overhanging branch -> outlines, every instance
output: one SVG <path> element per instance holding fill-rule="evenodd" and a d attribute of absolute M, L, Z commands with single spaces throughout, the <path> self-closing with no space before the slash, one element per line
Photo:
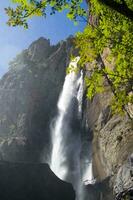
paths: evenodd
<path fill-rule="evenodd" d="M 125 2 L 126 1 L 122 0 L 122 3 L 117 3 L 116 1 L 112 0 L 98 0 L 99 2 L 104 4 L 108 6 L 114 10 L 125 16 L 130 19 L 133 20 L 133 10 L 132 10 L 129 8 L 128 7 Z"/>

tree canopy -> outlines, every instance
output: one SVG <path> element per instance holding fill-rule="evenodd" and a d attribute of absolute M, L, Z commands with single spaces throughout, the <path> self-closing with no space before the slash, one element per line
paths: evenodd
<path fill-rule="evenodd" d="M 133 13 L 132 4 L 129 3 L 128 5 L 128 2 L 125 0 L 118 1 L 114 0 L 99 0 L 99 2 L 103 4 L 108 6 L 114 10 L 124 15 L 125 16 L 129 17 L 128 18 L 133 20 Z"/>
<path fill-rule="evenodd" d="M 42 16 L 46 17 L 47 13 L 47 8 L 51 9 L 50 10 L 50 15 L 56 14 L 54 13 L 57 12 L 61 12 L 64 10 L 68 10 L 67 16 L 70 20 L 74 20 L 76 22 L 78 17 L 84 17 L 86 16 L 86 12 L 84 8 L 83 9 L 81 5 L 83 1 L 84 0 L 12 0 L 12 2 L 17 6 L 14 8 L 10 8 L 12 7 L 5 8 L 6 12 L 9 17 L 9 19 L 7 23 L 10 26 L 23 26 L 24 28 L 28 28 L 28 24 L 27 20 L 32 17 L 35 16 Z"/>
<path fill-rule="evenodd" d="M 106 81 L 110 87 L 113 94 L 112 103 L 113 110 L 116 112 L 120 112 L 127 111 L 126 108 L 127 104 L 133 103 L 133 21 L 121 14 L 99 2 L 99 0 L 91 0 L 91 5 L 90 14 L 91 18 L 90 22 L 86 27 L 83 33 L 78 33 L 75 41 L 76 45 L 80 50 L 80 66 L 84 67 L 86 63 L 91 63 L 87 69 L 89 72 L 89 76 L 86 76 L 86 84 L 88 89 L 87 95 L 91 100 L 95 94 L 102 92 L 106 90 L 105 84 L 104 82 Z M 132 0 L 125 0 L 128 6 L 133 9 Z M 107 56 L 106 60 L 104 60 L 104 50 L 109 52 Z"/>
<path fill-rule="evenodd" d="M 100 93 L 106 90 L 106 86 L 105 81 L 109 85 L 113 95 L 112 100 L 112 106 L 114 111 L 120 113 L 124 111 L 128 113 L 127 110 L 127 105 L 133 103 L 133 22 L 132 18 L 133 8 L 132 0 L 89 0 L 89 21 L 83 33 L 78 33 L 75 39 L 75 46 L 79 49 L 80 59 L 80 68 L 88 69 L 87 70 L 89 75 L 85 77 L 87 89 L 87 94 L 88 98 L 92 99 L 96 93 Z M 11 0 L 17 5 L 14 9 L 10 7 L 6 8 L 6 11 L 9 17 L 8 25 L 15 26 L 19 25 L 28 28 L 28 24 L 27 22 L 28 18 L 35 16 L 42 16 L 46 17 L 47 13 L 47 7 L 51 8 L 50 14 L 53 15 L 56 11 L 60 12 L 66 9 L 68 10 L 67 17 L 72 20 L 76 21 L 79 16 L 84 18 L 88 15 L 81 5 L 84 0 L 15 0 Z M 107 54 L 106 61 L 103 57 L 105 51 L 108 51 L 108 56 Z"/>

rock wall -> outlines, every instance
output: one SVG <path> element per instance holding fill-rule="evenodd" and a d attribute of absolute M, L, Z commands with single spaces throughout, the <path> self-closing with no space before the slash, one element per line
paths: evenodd
<path fill-rule="evenodd" d="M 88 135 L 90 135 L 92 139 L 92 148 L 93 170 L 94 176 L 96 179 L 96 184 L 94 187 L 100 188 L 96 190 L 99 194 L 97 199 L 102 199 L 111 200 L 115 198 L 115 196 L 119 196 L 122 192 L 128 189 L 133 187 L 133 161 L 132 157 L 133 153 L 133 121 L 128 118 L 128 116 L 112 115 L 110 105 L 111 93 L 109 87 L 104 94 L 100 94 L 95 97 L 92 102 L 86 100 L 84 113 L 87 122 L 88 131 Z M 101 188 L 100 185 L 104 185 Z"/>
<path fill-rule="evenodd" d="M 51 121 L 56 114 L 56 106 L 59 95 L 63 84 L 66 71 L 66 67 L 69 61 L 69 56 L 72 50 L 72 40 L 71 38 L 52 47 L 49 40 L 41 38 L 31 44 L 28 49 L 25 50 L 14 59 L 10 64 L 9 70 L 3 77 L 0 81 L 0 160 L 15 162 L 13 161 L 40 161 L 40 157 L 44 154 L 43 160 L 44 162 L 48 161 L 49 157 L 50 147 L 51 149 L 50 142 L 51 138 L 49 129 Z"/>
<path fill-rule="evenodd" d="M 83 109 L 83 121 L 87 130 L 83 131 L 86 133 L 86 137 L 92 142 L 92 152 L 93 170 L 94 176 L 96 179 L 96 183 L 94 186 L 94 196 L 98 191 L 98 195 L 97 199 L 113 200 L 115 197 L 120 198 L 121 194 L 125 193 L 125 191 L 129 190 L 129 193 L 133 188 L 133 128 L 133 119 L 131 120 L 128 116 L 124 115 L 113 115 L 110 107 L 112 95 L 110 88 L 107 82 L 105 80 L 105 92 L 101 94 L 95 96 L 92 101 L 87 100 L 86 96 L 84 96 Z M 110 48 L 105 48 L 101 57 L 104 63 L 111 68 L 114 66 L 114 58 L 110 62 L 106 59 L 110 53 Z M 132 118 L 132 105 L 128 105 L 127 109 L 131 118 Z M 87 68 L 93 67 L 93 63 L 87 63 L 86 66 L 86 75 L 88 77 Z M 130 199 L 130 197 L 127 198 Z"/>

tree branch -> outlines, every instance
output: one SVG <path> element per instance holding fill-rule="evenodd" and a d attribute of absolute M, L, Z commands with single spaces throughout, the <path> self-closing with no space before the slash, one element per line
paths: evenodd
<path fill-rule="evenodd" d="M 121 4 L 116 2 L 117 1 L 111 0 L 98 0 L 99 2 L 108 6 L 114 10 L 125 16 L 130 19 L 133 20 L 133 10 L 132 10 L 129 8 L 128 7 L 125 2 L 126 1 L 122 0 L 122 3 Z"/>
<path fill-rule="evenodd" d="M 38 4 L 40 5 L 36 5 L 35 9 L 33 9 L 30 13 L 26 14 L 24 16 L 20 17 L 24 19 L 30 17 L 37 9 L 41 9 L 42 7 L 42 3 Z"/>
<path fill-rule="evenodd" d="M 104 71 L 105 67 L 105 65 L 102 59 L 101 55 L 99 55 L 98 59 L 96 60 L 100 62 L 101 67 L 103 70 L 103 75 L 107 81 L 110 87 L 112 92 L 116 99 L 117 100 L 118 99 L 117 94 L 115 90 L 114 86 L 111 80 L 109 79 L 108 74 L 107 75 Z M 122 107 L 123 111 L 125 111 L 130 120 L 132 120 L 132 119 L 125 106 L 124 104 Z"/>

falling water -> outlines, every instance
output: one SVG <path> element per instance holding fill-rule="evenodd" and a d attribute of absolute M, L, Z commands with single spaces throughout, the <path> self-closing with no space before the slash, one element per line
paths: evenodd
<path fill-rule="evenodd" d="M 77 93 L 78 106 L 79 116 L 81 119 L 82 115 L 82 102 L 83 98 L 84 86 L 83 88 L 84 82 L 83 71 L 81 71 L 81 73 L 80 77 L 77 82 L 79 86 L 78 95 Z"/>
<path fill-rule="evenodd" d="M 50 166 L 52 170 L 60 179 L 68 181 L 72 183 L 74 187 L 78 192 L 76 193 L 80 193 L 79 189 L 81 184 L 80 163 L 81 142 L 80 133 L 80 123 L 82 115 L 82 109 L 83 87 L 83 74 L 82 70 L 80 76 L 78 75 L 73 71 L 66 76 L 62 91 L 58 101 L 57 108 L 58 106 L 58 114 L 56 118 L 55 119 L 55 123 L 51 123 L 52 148 L 51 159 L 51 161 Z M 76 69 L 78 61 L 79 61 L 80 57 L 76 57 L 69 65 Z M 78 197 L 81 194 L 77 194 Z M 77 199 L 81 199 L 80 197 Z"/>
<path fill-rule="evenodd" d="M 84 171 L 83 178 L 82 178 L 85 185 L 92 184 L 96 183 L 95 182 L 94 176 L 93 175 L 92 164 L 92 160 L 89 160 L 88 163 L 86 170 Z"/>
<path fill-rule="evenodd" d="M 58 106 L 57 104 L 58 110 L 58 115 L 56 119 L 55 124 L 52 128 L 51 132 L 52 136 L 52 145 L 53 145 L 51 157 L 51 165 L 50 165 L 52 170 L 57 176 L 63 180 L 65 180 L 67 176 L 68 172 L 67 160 L 66 156 L 67 152 L 65 151 L 66 147 L 66 139 L 65 139 L 70 133 L 71 129 L 70 131 L 69 119 L 67 117 L 69 108 L 71 105 L 72 100 L 76 97 L 77 87 L 77 76 L 74 71 L 66 76 L 62 91 L 58 101 Z M 69 64 L 76 68 L 77 64 L 79 60 L 79 57 L 77 57 L 74 61 Z"/>

